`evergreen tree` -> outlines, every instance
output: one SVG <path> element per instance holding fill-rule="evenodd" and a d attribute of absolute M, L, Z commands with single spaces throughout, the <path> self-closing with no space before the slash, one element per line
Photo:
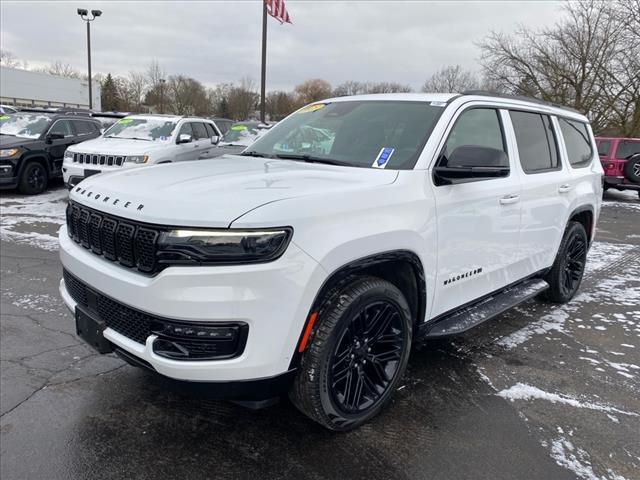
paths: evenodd
<path fill-rule="evenodd" d="M 115 81 L 110 73 L 108 73 L 101 85 L 101 103 L 103 111 L 118 111 L 120 107 L 121 102 L 118 93 L 118 89 Z"/>

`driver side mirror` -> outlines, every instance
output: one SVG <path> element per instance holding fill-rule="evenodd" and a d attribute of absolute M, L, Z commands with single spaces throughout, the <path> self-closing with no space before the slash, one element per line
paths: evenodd
<path fill-rule="evenodd" d="M 178 144 L 191 143 L 192 141 L 192 136 L 189 134 L 180 134 L 177 142 Z"/>
<path fill-rule="evenodd" d="M 60 133 L 48 133 L 45 138 L 45 142 L 49 144 L 53 142 L 55 140 L 63 139 L 65 138 L 64 134 Z"/>
<path fill-rule="evenodd" d="M 220 142 L 221 138 L 221 137 L 217 135 L 213 135 L 211 138 L 211 142 L 213 145 L 217 145 Z"/>
<path fill-rule="evenodd" d="M 446 185 L 473 182 L 485 179 L 507 177 L 510 171 L 508 157 L 504 151 L 488 147 L 471 145 L 457 147 L 448 158 L 441 156 L 439 163 L 434 170 L 434 176 L 436 185 Z"/>

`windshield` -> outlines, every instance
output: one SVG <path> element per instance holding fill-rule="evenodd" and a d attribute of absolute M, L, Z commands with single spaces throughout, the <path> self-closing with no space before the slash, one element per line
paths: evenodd
<path fill-rule="evenodd" d="M 425 102 L 397 101 L 345 101 L 335 103 L 315 104 L 305 107 L 273 127 L 269 132 L 253 144 L 247 154 L 315 161 L 360 167 L 371 167 L 397 169 L 412 169 L 422 149 L 445 105 L 439 103 L 435 105 Z"/>
<path fill-rule="evenodd" d="M 234 124 L 224 135 L 221 140 L 221 145 L 231 145 L 248 146 L 252 144 L 267 131 L 266 129 L 244 124 Z"/>
<path fill-rule="evenodd" d="M 47 115 L 29 114 L 15 114 L 11 115 L 0 115 L 0 134 L 35 139 L 40 137 L 47 129 L 51 122 L 51 118 Z"/>
<path fill-rule="evenodd" d="M 169 141 L 176 126 L 176 121 L 159 118 L 123 118 L 111 126 L 104 134 L 104 138 L 134 139 L 152 141 Z"/>

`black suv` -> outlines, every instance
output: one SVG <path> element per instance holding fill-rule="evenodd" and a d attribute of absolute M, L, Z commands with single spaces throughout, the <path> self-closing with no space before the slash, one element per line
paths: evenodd
<path fill-rule="evenodd" d="M 22 110 L 12 115 L 0 115 L 0 189 L 18 188 L 21 193 L 30 194 L 38 194 L 45 190 L 50 179 L 61 175 L 64 152 L 69 145 L 98 137 L 101 133 L 101 125 L 99 121 L 91 118 L 89 112 L 37 110 Z"/>

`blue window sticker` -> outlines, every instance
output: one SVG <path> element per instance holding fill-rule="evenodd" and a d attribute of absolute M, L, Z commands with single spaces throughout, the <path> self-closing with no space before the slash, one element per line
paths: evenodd
<path fill-rule="evenodd" d="M 374 162 L 373 161 L 372 167 L 377 168 L 385 168 L 390 158 L 394 151 L 394 149 L 389 147 L 383 147 L 380 151 Z"/>

